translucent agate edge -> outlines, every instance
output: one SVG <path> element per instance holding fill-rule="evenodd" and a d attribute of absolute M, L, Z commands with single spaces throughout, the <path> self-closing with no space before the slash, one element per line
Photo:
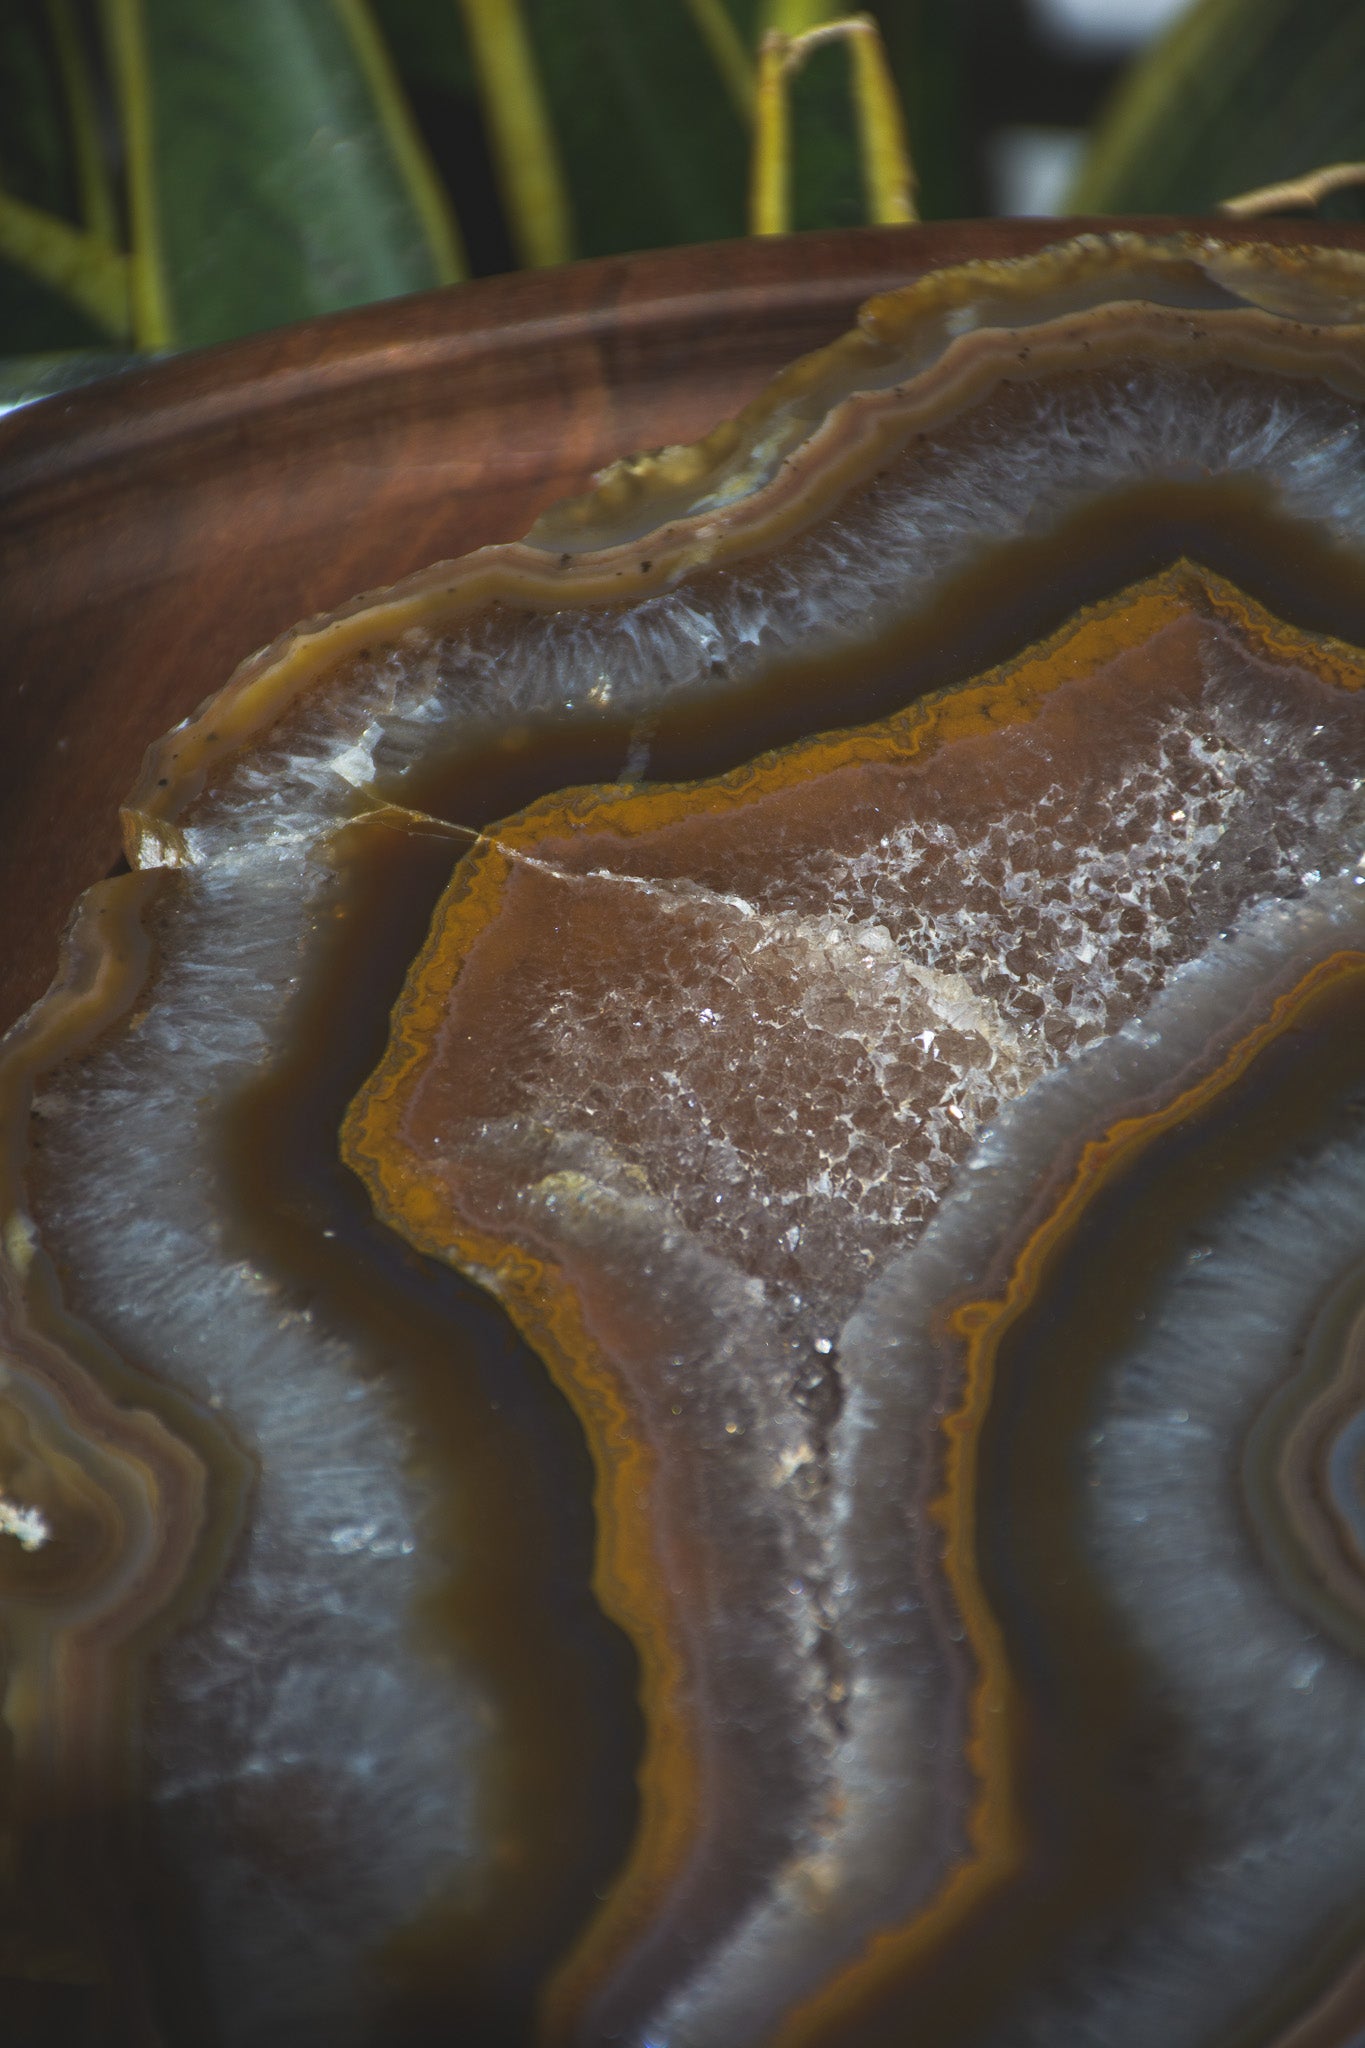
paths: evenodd
<path fill-rule="evenodd" d="M 870 308 L 858 340 L 798 368 L 685 478 L 671 456 L 613 471 L 585 508 L 547 517 L 526 544 L 482 551 L 301 630 L 245 666 L 208 708 L 154 749 L 128 809 L 129 858 L 142 870 L 180 868 L 153 888 L 156 998 L 180 997 L 199 1047 L 172 1012 L 144 1009 L 136 1037 L 114 1030 L 87 1052 L 71 1024 L 72 965 L 23 1038 L 28 1067 L 66 1066 L 35 1092 L 54 1158 L 80 1116 L 64 1198 L 35 1220 L 10 1182 L 10 1244 L 48 1243 L 80 1282 L 105 1340 L 135 1359 L 174 1356 L 177 1384 L 269 1466 L 262 1519 L 208 1619 L 186 1635 L 166 1668 L 168 1736 L 157 1796 L 203 1815 L 232 1772 L 270 1777 L 274 1742 L 344 1775 L 348 1750 L 367 1766 L 347 1778 L 354 1866 L 373 1875 L 360 1900 L 313 1899 L 317 1933 L 282 1947 L 270 1922 L 301 1904 L 268 1892 L 252 1903 L 250 1873 L 219 1874 L 220 1990 L 229 2040 L 347 2040 L 365 2023 L 353 2005 L 344 1959 L 483 1854 L 470 1818 L 482 1703 L 476 1674 L 430 1669 L 403 1644 L 400 1618 L 417 1591 L 423 1501 L 409 1474 L 404 1421 L 325 1317 L 293 1314 L 269 1275 L 241 1266 L 217 1273 L 212 1144 L 217 1107 L 256 1074 L 299 982 L 329 883 L 323 852 L 337 827 L 391 794 L 424 748 L 548 706 L 613 702 L 645 717 L 665 693 L 722 689 L 809 640 L 823 605 L 830 646 L 921 602 L 936 579 L 1006 534 L 1045 531 L 1063 500 L 1145 476 L 1227 472 L 1266 478 L 1286 508 L 1365 542 L 1365 490 L 1354 418 L 1331 394 L 1359 390 L 1361 259 L 1340 252 L 1225 249 L 1201 236 L 1156 242 L 1115 235 L 1009 266 L 970 267 Z M 918 419 L 952 419 L 1018 364 L 1014 335 L 1032 291 L 1043 290 L 1033 370 L 1073 359 L 1087 308 L 1134 300 L 1100 324 L 1107 353 L 1155 343 L 1166 358 L 1072 419 L 1041 402 L 1034 445 L 962 455 L 950 507 L 909 480 L 867 533 L 821 515 L 843 482 L 900 445 Z M 218 1670 L 243 1676 L 302 1613 L 335 1612 L 338 1632 L 290 1698 L 232 1697 Z M 1199 363 L 1224 348 L 1285 369 L 1286 388 L 1256 407 L 1223 407 Z M 351 1711 L 332 1715 L 336 1658 L 403 1676 L 403 1700 L 351 1697 Z M 803 535 L 796 565 L 744 568 L 742 557 L 782 533 Z M 503 601 L 526 610 L 520 670 L 509 670 L 501 624 L 487 610 Z M 131 1152 L 151 1174 L 136 1217 L 121 1189 Z M 722 563 L 735 573 L 700 599 L 687 581 Z M 337 1515 L 338 1476 L 356 1467 L 363 1490 Z M 305 1394 L 330 1415 L 320 1458 Z M 16 1325 L 19 1371 L 38 1381 L 31 1345 Z M 25 1249 L 7 1274 L 18 1300 L 33 1262 Z M 236 1348 L 263 1367 L 232 1377 L 226 1354 Z M 276 1569 L 266 1531 L 290 1550 L 290 1571 Z M 129 1091 L 150 1086 L 130 1138 Z M 570 657 L 583 657 L 589 685 L 566 684 Z M 624 577 L 635 598 L 616 613 Z"/>
<path fill-rule="evenodd" d="M 768 487 L 796 451 L 813 440 L 843 401 L 858 393 L 889 389 L 925 374 L 967 336 L 1001 327 L 1020 334 L 1108 304 L 1183 306 L 1194 314 L 1246 307 L 1321 326 L 1356 322 L 1365 289 L 1365 252 L 1336 249 L 1307 275 L 1299 251 L 1254 245 L 1230 246 L 1209 235 L 1185 234 L 1157 238 L 1120 231 L 1085 235 L 1033 255 L 946 267 L 866 303 L 851 333 L 793 365 L 739 416 L 720 425 L 700 442 L 627 458 L 604 469 L 589 492 L 549 509 L 527 537 L 545 548 L 600 549 L 625 544 L 671 521 L 711 513 Z"/>

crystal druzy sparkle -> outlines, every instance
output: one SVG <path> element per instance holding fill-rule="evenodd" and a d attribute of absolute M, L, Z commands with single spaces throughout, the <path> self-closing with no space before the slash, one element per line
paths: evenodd
<path fill-rule="evenodd" d="M 9 1135 L 0 1478 L 13 1981 L 83 1986 L 90 2011 L 166 2044 L 554 2043 L 573 2048 L 793 2048 L 913 2040 L 924 2048 L 1346 2048 L 1365 2011 L 1365 508 L 1365 261 L 1348 253 L 1117 234 L 922 279 L 701 444 L 619 465 L 516 546 L 487 549 L 298 629 L 152 750 L 126 814 L 131 873 L 84 899 L 56 986 L 12 1037 L 0 1082 Z"/>
<path fill-rule="evenodd" d="M 389 1218 L 423 1248 L 484 1274 L 593 1415 L 604 1468 L 602 1584 L 636 1632 L 669 1639 L 655 1657 L 658 1720 L 683 1729 L 656 1765 L 657 1834 L 684 1809 L 668 1872 L 681 1959 L 714 1942 L 708 1970 L 672 1962 L 684 1985 L 662 2038 L 720 2040 L 756 2002 L 807 1991 L 884 1922 L 890 1899 L 927 1906 L 955 1880 L 968 1897 L 1027 1868 L 1007 1763 L 965 1787 L 947 1767 L 906 1778 L 906 1759 L 960 1748 L 962 1699 L 977 1688 L 975 1738 L 985 1740 L 1006 1674 L 962 1539 L 926 1556 L 924 1522 L 966 1532 L 989 1510 L 961 1453 L 951 1474 L 903 1425 L 958 1405 L 961 1373 L 940 1374 L 932 1333 L 961 1309 L 965 1265 L 930 1317 L 903 1312 L 927 1224 L 966 1209 L 994 1132 L 997 1179 L 1010 1157 L 1006 1105 L 1052 1099 L 1058 1183 L 1126 1101 L 1148 1098 L 1161 1067 L 1147 1043 L 1140 1091 L 1130 1068 L 1163 995 L 1167 1095 L 1197 1075 L 1191 1019 L 1210 1053 L 1247 1031 L 1241 947 L 1254 953 L 1265 999 L 1299 979 L 1331 927 L 1334 949 L 1365 941 L 1356 892 L 1365 845 L 1365 671 L 1349 650 L 1290 633 L 1226 588 L 1183 567 L 1106 605 L 1008 669 L 878 725 L 815 740 L 706 784 L 573 790 L 508 819 L 457 872 L 395 1018 L 391 1053 L 348 1124 L 347 1151 Z M 1227 1875 L 1207 1910 L 1247 1912 L 1246 1887 Z M 1283 1943 L 1294 1902 L 1280 1893 L 1260 1938 Z M 1033 1158 L 1018 1176 L 1035 1204 L 1047 1182 Z M 1176 2023 L 1160 2006 L 1145 2016 L 1146 2039 Z M 1169 1770 L 1197 1735 L 1169 1730 Z M 1270 1715 L 1258 1740 L 1270 1749 L 1285 1727 Z"/>

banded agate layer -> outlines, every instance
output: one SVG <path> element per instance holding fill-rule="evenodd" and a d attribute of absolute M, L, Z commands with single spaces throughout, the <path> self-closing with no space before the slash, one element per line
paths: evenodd
<path fill-rule="evenodd" d="M 622 465 L 534 531 L 298 630 L 152 751 L 127 815 L 131 873 L 86 899 L 58 986 L 11 1042 L 4 1100 L 35 1115 L 11 1168 L 0 1526 L 8 1610 L 18 1980 L 54 1979 L 181 2042 L 543 2041 L 704 2048 L 907 2039 L 936 2044 L 1346 2043 L 1361 2025 L 1365 1850 L 1361 1364 L 1365 1290 L 1365 481 L 1360 418 L 1364 268 L 1347 255 L 1116 236 L 922 280 L 704 444 Z"/>

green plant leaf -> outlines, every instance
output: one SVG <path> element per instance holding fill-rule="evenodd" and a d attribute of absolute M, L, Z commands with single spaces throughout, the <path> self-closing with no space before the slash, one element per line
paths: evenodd
<path fill-rule="evenodd" d="M 105 0 L 105 17 L 124 128 L 134 260 L 133 299 L 137 339 L 150 346 L 199 344 L 448 281 L 460 273 L 460 253 L 452 214 L 406 106 L 386 51 L 361 0 Z"/>
<path fill-rule="evenodd" d="M 685 0 L 525 0 L 525 10 L 568 183 L 579 254 L 586 256 L 738 235 L 744 233 L 748 167 L 748 131 Z M 752 48 L 755 7 L 749 3 L 732 8 L 744 39 Z"/>
<path fill-rule="evenodd" d="M 764 26 L 778 25 L 772 0 L 520 0 L 568 187 L 576 254 L 589 255 L 740 235 L 747 231 L 750 135 L 735 51 L 747 70 Z M 475 66 L 462 35 L 458 0 L 374 0 L 376 11 L 435 154 L 458 197 L 472 188 L 471 202 L 461 206 L 476 270 L 503 268 L 516 260 L 507 229 L 479 204 L 492 178 L 488 107 L 480 102 Z M 958 11 L 939 0 L 888 0 L 876 9 L 904 99 L 925 212 L 946 215 L 966 211 Z M 819 52 L 795 82 L 795 220 L 800 226 L 828 226 L 867 218 L 846 50 Z M 844 11 L 829 0 L 800 0 L 801 22 Z"/>
<path fill-rule="evenodd" d="M 549 116 L 539 61 L 530 39 L 521 0 L 459 0 L 479 82 L 486 130 L 511 240 L 521 263 L 530 267 L 566 262 L 573 254 L 573 230 L 568 190 L 556 135 Z"/>
<path fill-rule="evenodd" d="M 71 148 L 71 166 L 77 188 L 80 218 L 85 229 L 112 249 L 121 245 L 120 223 L 106 149 L 90 24 L 76 0 L 44 0 L 57 71 L 61 81 Z"/>
<path fill-rule="evenodd" d="M 748 154 L 747 125 L 735 105 L 733 83 L 719 68 L 689 0 L 521 0 L 521 12 L 537 71 L 574 226 L 573 254 L 588 256 L 743 233 Z M 504 203 L 497 224 L 487 222 L 499 127 L 463 27 L 461 0 L 373 0 L 408 93 L 421 112 L 429 145 L 457 194 L 472 186 L 467 222 L 476 269 L 503 268 L 518 260 L 515 245 L 526 241 Z M 733 17 L 742 47 L 752 46 L 759 0 L 715 0 Z"/>
<path fill-rule="evenodd" d="M 791 84 L 791 114 L 793 139 L 792 224 L 796 230 L 818 227 L 849 227 L 864 223 L 868 219 L 851 89 L 851 53 L 846 45 L 834 45 L 815 51 Z"/>
<path fill-rule="evenodd" d="M 1131 71 L 1099 127 L 1070 197 L 1075 210 L 1090 212 L 1209 212 L 1223 199 L 1339 160 L 1365 158 L 1365 6 L 1342 0 L 1199 0 Z M 1360 200 L 1352 194 L 1332 203 L 1334 211 L 1359 212 Z"/>
<path fill-rule="evenodd" d="M 78 219 L 77 193 L 68 141 L 62 84 L 54 39 L 43 0 L 8 0 L 0 10 L 0 189 L 28 205 L 74 222 Z"/>
<path fill-rule="evenodd" d="M 70 296 L 36 276 L 26 266 L 0 255 L 0 345 L 6 353 L 28 355 L 76 349 L 97 349 L 111 340 L 107 327 L 71 301 Z"/>
<path fill-rule="evenodd" d="M 748 227 L 750 129 L 738 110 L 733 78 L 720 63 L 686 0 L 524 0 L 568 177 L 581 255 L 741 235 Z M 864 222 L 867 215 L 847 50 L 838 47 L 815 52 L 793 84 L 794 226 L 826 227 Z M 901 86 L 908 103 L 914 94 L 916 67 L 928 61 L 940 91 L 945 81 L 942 0 L 891 0 L 874 11 L 894 29 L 894 56 L 902 60 Z M 724 0 L 743 47 L 754 53 L 765 26 L 802 27 L 851 10 L 827 0 L 775 7 L 772 0 Z"/>
<path fill-rule="evenodd" d="M 922 219 L 959 219 L 979 210 L 973 187 L 973 133 L 966 107 L 966 38 L 974 10 L 936 0 L 887 0 L 871 9 L 879 21 L 905 113 L 906 128 L 917 180 L 916 203 Z"/>
<path fill-rule="evenodd" d="M 476 70 L 463 27 L 458 0 L 371 0 L 372 8 L 445 189 L 454 194 L 471 271 L 480 275 L 514 268 L 517 260 L 496 193 L 490 140 L 485 129 Z"/>
<path fill-rule="evenodd" d="M 0 256 L 35 285 L 59 295 L 91 326 L 94 334 L 123 339 L 129 332 L 129 281 L 127 260 L 99 238 L 0 191 Z M 70 332 L 69 323 L 53 345 L 89 338 L 85 328 Z M 25 336 L 18 346 L 41 347 L 48 340 L 45 334 L 38 340 Z"/>
<path fill-rule="evenodd" d="M 62 0 L 14 0 L 0 12 L 0 332 L 8 349 L 42 351 L 96 345 L 127 331 L 127 284 L 123 265 L 108 236 L 113 224 L 107 210 L 101 215 L 102 235 L 76 225 L 88 211 L 81 173 L 83 162 L 73 127 L 71 60 L 79 67 L 83 56 L 68 34 L 72 19 Z M 88 93 L 83 108 L 88 143 L 95 120 Z M 107 201 L 107 181 L 100 194 Z"/>

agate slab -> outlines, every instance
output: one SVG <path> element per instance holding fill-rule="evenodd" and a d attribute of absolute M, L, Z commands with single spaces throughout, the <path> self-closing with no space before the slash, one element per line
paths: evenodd
<path fill-rule="evenodd" d="M 1360 1363 L 1365 1257 L 1365 259 L 1350 251 L 1115 231 L 1010 262 L 941 270 L 889 297 L 706 441 L 618 465 L 517 543 L 441 565 L 288 636 L 150 752 L 125 814 L 130 871 L 83 900 L 56 988 L 9 1040 L 5 1431 L 16 1982 L 58 1984 L 91 2020 L 169 2042 L 493 2041 L 743 2048 L 748 2044 L 1347 2044 L 1360 2031 L 1365 1799 Z"/>

